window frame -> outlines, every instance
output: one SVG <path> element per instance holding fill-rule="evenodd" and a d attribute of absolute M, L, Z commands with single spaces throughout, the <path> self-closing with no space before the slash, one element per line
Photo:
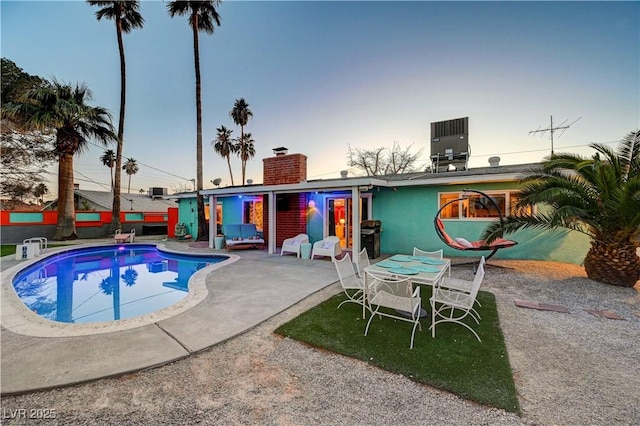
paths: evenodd
<path fill-rule="evenodd" d="M 516 198 L 519 197 L 521 191 L 514 189 L 502 189 L 500 190 L 481 190 L 488 196 L 494 198 L 497 196 L 504 197 L 505 210 L 501 212 L 505 218 L 511 215 L 512 198 Z M 466 193 L 472 197 L 482 195 L 470 191 L 465 193 L 464 191 L 439 191 L 437 195 L 438 197 L 438 211 L 448 202 L 452 199 L 464 198 Z M 457 217 L 445 217 L 441 215 L 440 218 L 445 221 L 449 220 L 458 221 L 468 221 L 472 222 L 481 221 L 493 221 L 500 218 L 498 216 L 470 217 L 464 215 L 463 213 L 466 209 L 460 208 L 460 201 L 457 202 Z M 448 196 L 446 201 L 442 201 L 442 196 Z M 456 205 L 452 202 L 452 206 Z"/>

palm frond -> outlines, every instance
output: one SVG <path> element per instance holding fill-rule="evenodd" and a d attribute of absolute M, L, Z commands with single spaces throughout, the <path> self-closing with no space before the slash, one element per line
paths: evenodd
<path fill-rule="evenodd" d="M 639 154 L 640 148 L 637 143 L 638 130 L 629 134 L 622 142 L 622 146 L 617 151 L 604 144 L 591 144 L 597 152 L 590 158 L 564 153 L 550 156 L 542 165 L 541 169 L 533 169 L 521 179 L 522 190 L 517 205 L 519 213 L 505 219 L 504 223 L 496 222 L 489 225 L 483 233 L 483 238 L 490 242 L 497 238 L 524 228 L 546 229 L 551 230 L 564 229 L 581 232 L 593 239 L 609 242 L 629 241 L 640 236 L 640 177 L 638 173 L 640 166 Z"/>

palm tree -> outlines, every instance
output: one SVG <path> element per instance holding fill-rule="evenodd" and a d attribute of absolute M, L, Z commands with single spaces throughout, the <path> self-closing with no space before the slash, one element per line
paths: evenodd
<path fill-rule="evenodd" d="M 241 128 L 239 155 L 242 160 L 242 184 L 245 185 L 246 158 L 248 157 L 245 151 L 246 149 L 244 143 L 245 139 L 244 134 L 244 128 L 247 124 L 249 119 L 254 116 L 253 114 L 244 98 L 240 98 L 235 101 L 233 109 L 230 112 L 230 116 L 236 124 L 240 126 Z"/>
<path fill-rule="evenodd" d="M 43 196 L 48 193 L 50 193 L 48 187 L 42 182 L 35 186 L 33 190 L 33 195 L 37 198 L 41 205 L 45 204 L 44 203 Z"/>
<path fill-rule="evenodd" d="M 563 228 L 587 234 L 592 242 L 584 261 L 587 277 L 600 282 L 628 287 L 634 286 L 640 278 L 640 257 L 635 253 L 640 245 L 640 140 L 640 131 L 634 131 L 625 137 L 617 151 L 603 144 L 590 144 L 597 151 L 590 159 L 572 154 L 553 155 L 544 161 L 540 170 L 533 171 L 523 179 L 524 187 L 517 207 L 528 207 L 539 205 L 538 211 L 522 209 L 515 215 L 506 219 L 502 227 L 498 221 L 489 226 L 481 237 L 490 241 L 506 233 L 510 233 L 523 228 L 554 229 Z"/>
<path fill-rule="evenodd" d="M 144 20 L 139 11 L 139 1 L 128 0 L 110 1 L 104 1 L 88 0 L 87 3 L 93 6 L 102 7 L 96 13 L 97 20 L 104 18 L 114 20 L 116 25 L 116 33 L 119 50 L 121 87 L 120 96 L 120 109 L 119 114 L 117 148 L 115 168 L 115 177 L 112 183 L 113 198 L 112 207 L 112 219 L 109 232 L 113 233 L 121 227 L 120 219 L 121 203 L 120 195 L 121 191 L 121 173 L 124 136 L 125 111 L 126 95 L 126 69 L 124 47 L 122 35 L 124 33 L 128 34 L 133 28 L 142 28 L 144 24 Z"/>
<path fill-rule="evenodd" d="M 114 182 L 113 169 L 115 165 L 116 161 L 116 155 L 113 150 L 109 149 L 104 151 L 103 155 L 100 156 L 100 159 L 103 165 L 109 167 L 110 169 L 111 185 L 111 189 L 113 193 L 114 187 Z"/>
<path fill-rule="evenodd" d="M 230 176 L 232 187 L 234 184 L 232 169 L 230 163 L 230 157 L 232 153 L 236 152 L 236 145 L 233 144 L 231 137 L 233 130 L 230 130 L 223 125 L 217 129 L 217 137 L 211 143 L 213 146 L 216 153 L 227 160 Z"/>
<path fill-rule="evenodd" d="M 244 182 L 244 166 L 248 160 L 255 156 L 255 142 L 252 138 L 251 133 L 247 133 L 243 135 L 243 140 L 239 142 L 239 146 L 235 147 L 241 160 L 243 165 L 243 184 Z"/>
<path fill-rule="evenodd" d="M 127 193 L 129 194 L 130 192 L 130 188 L 131 176 L 135 174 L 139 171 L 139 168 L 135 159 L 131 158 L 127 158 L 127 162 L 123 165 L 123 169 L 128 176 L 128 189 Z"/>
<path fill-rule="evenodd" d="M 205 217 L 203 196 L 199 193 L 203 188 L 202 145 L 202 118 L 201 95 L 201 86 L 199 52 L 199 42 L 198 35 L 199 31 L 204 31 L 208 34 L 214 33 L 214 23 L 219 26 L 221 25 L 221 17 L 214 7 L 222 2 L 219 0 L 206 0 L 204 1 L 170 1 L 167 6 L 169 14 L 172 18 L 177 15 L 181 16 L 188 15 L 193 34 L 194 61 L 195 75 L 197 138 L 196 144 L 197 166 L 197 211 L 198 231 L 197 240 L 201 241 L 208 240 L 208 224 Z"/>
<path fill-rule="evenodd" d="M 53 240 L 68 240 L 77 238 L 75 222 L 73 167 L 73 158 L 76 153 L 82 153 L 88 146 L 88 139 L 94 139 L 106 145 L 116 139 L 110 113 L 105 108 L 88 106 L 87 102 L 92 99 L 92 94 L 85 83 L 78 83 L 74 86 L 68 83 L 59 82 L 54 79 L 49 86 L 29 90 L 20 97 L 18 102 L 10 105 L 6 108 L 8 113 L 19 118 L 29 128 L 35 130 L 52 130 L 56 131 L 55 150 L 58 160 L 58 218 Z"/>

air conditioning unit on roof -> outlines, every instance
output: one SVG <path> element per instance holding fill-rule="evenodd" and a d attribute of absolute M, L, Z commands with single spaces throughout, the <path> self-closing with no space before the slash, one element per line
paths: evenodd
<path fill-rule="evenodd" d="M 167 188 L 155 187 L 151 187 L 148 191 L 148 196 L 152 198 L 157 197 L 161 197 L 167 195 L 168 195 L 168 190 Z"/>

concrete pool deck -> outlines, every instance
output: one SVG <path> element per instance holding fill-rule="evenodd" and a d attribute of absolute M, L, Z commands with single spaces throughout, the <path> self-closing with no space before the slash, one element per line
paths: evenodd
<path fill-rule="evenodd" d="M 269 255 L 262 250 L 233 251 L 240 259 L 205 275 L 205 284 L 208 292 L 201 301 L 189 309 L 170 317 L 137 327 L 111 332 L 98 331 L 94 334 L 64 337 L 39 337 L 21 334 L 4 327 L 6 310 L 2 309 L 1 350 L 1 374 L 0 391 L 2 395 L 17 394 L 74 384 L 123 374 L 166 364 L 185 357 L 243 333 L 316 292 L 336 282 L 337 276 L 334 266 L 329 260 L 304 260 L 291 256 Z M 229 254 L 225 251 L 191 247 L 188 243 L 169 241 L 163 242 L 169 250 L 187 253 Z M 10 256 L 1 259 L 1 269 L 5 271 L 21 263 Z M 2 306 L 15 301 L 17 296 L 4 293 L 2 297 Z M 142 242 L 161 242 L 156 240 L 136 239 Z M 92 239 L 93 244 L 100 242 Z"/>

